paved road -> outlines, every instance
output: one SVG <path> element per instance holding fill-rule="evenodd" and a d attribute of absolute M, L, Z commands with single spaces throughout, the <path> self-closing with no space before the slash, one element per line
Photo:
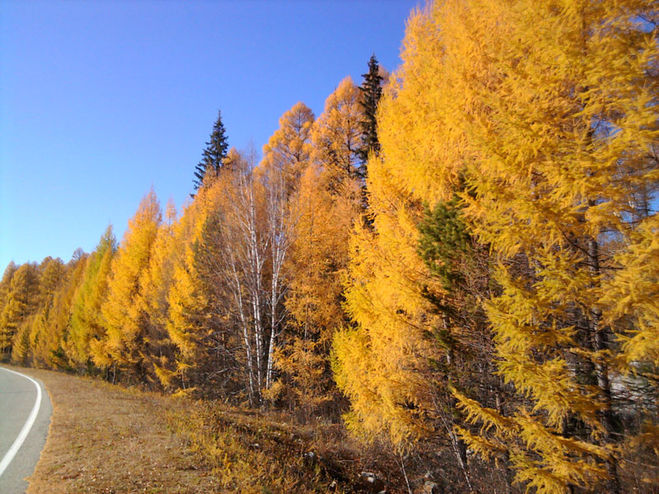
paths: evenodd
<path fill-rule="evenodd" d="M 31 475 L 38 460 L 46 439 L 52 408 L 48 396 L 42 384 L 37 380 L 18 373 L 0 366 L 0 494 L 23 494 L 28 486 L 24 478 Z"/>

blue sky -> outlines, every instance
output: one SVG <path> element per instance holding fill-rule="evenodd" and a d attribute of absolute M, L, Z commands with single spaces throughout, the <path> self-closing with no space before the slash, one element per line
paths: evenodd
<path fill-rule="evenodd" d="M 372 52 L 388 70 L 396 68 L 406 18 L 419 1 L 395 0 L 351 1 L 347 0 L 289 1 L 63 1 L 29 2 L 0 1 L 0 272 L 11 259 L 16 262 L 37 261 L 48 255 L 68 260 L 77 246 L 91 252 L 109 222 L 120 239 L 142 196 L 153 186 L 163 205 L 171 196 L 180 208 L 190 193 L 194 169 L 217 114 L 220 108 L 231 145 L 243 150 L 252 145 L 259 151 L 276 128 L 280 115 L 298 101 L 303 101 L 319 115 L 325 99 L 346 74 L 359 82 Z"/>

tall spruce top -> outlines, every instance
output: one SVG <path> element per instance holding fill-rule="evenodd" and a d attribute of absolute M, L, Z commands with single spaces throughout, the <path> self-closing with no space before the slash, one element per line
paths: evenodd
<path fill-rule="evenodd" d="M 202 154 L 202 160 L 195 166 L 194 181 L 194 190 L 197 191 L 202 184 L 203 180 L 207 173 L 211 172 L 217 175 L 223 164 L 223 160 L 226 158 L 228 150 L 228 140 L 226 134 L 225 128 L 222 121 L 221 111 L 218 111 L 218 116 L 210 136 L 210 140 L 206 142 L 206 146 Z"/>
<path fill-rule="evenodd" d="M 377 106 L 382 94 L 382 77 L 379 72 L 379 65 L 373 53 L 368 63 L 368 73 L 362 74 L 363 80 L 360 89 L 362 93 L 362 99 L 361 104 L 364 111 L 364 118 L 361 123 L 362 135 L 362 142 L 358 154 L 361 162 L 360 173 L 365 178 L 366 172 L 366 164 L 368 156 L 371 151 L 378 153 L 380 148 L 377 132 L 377 125 L 376 116 Z"/>

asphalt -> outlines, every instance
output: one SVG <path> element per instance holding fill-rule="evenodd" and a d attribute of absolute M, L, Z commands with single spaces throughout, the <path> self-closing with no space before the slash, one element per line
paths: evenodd
<path fill-rule="evenodd" d="M 27 488 L 26 477 L 30 476 L 33 472 L 46 440 L 52 409 L 48 394 L 43 385 L 38 379 L 32 378 L 41 388 L 41 402 L 34 421 L 28 431 L 29 419 L 37 401 L 38 393 L 36 386 L 31 380 L 8 369 L 0 366 L 0 471 L 6 465 L 5 471 L 0 472 L 0 494 L 23 494 Z M 13 445 L 22 434 L 25 438 L 18 450 Z M 12 455 L 12 449 L 17 452 L 7 465 L 7 461 Z"/>

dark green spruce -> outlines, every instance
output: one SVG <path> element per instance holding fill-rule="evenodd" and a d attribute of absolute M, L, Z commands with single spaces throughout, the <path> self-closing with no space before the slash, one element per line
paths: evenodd
<path fill-rule="evenodd" d="M 361 122 L 362 140 L 358 154 L 359 158 L 361 162 L 359 172 L 362 178 L 366 178 L 366 169 L 368 157 L 370 152 L 379 153 L 380 147 L 377 131 L 376 113 L 378 104 L 382 94 L 382 77 L 379 72 L 379 65 L 375 56 L 376 55 L 372 55 L 368 63 L 368 73 L 362 74 L 363 80 L 360 90 L 362 93 L 362 99 L 361 104 L 364 111 L 364 117 Z"/>
<path fill-rule="evenodd" d="M 197 191 L 202 184 L 207 173 L 211 172 L 217 175 L 222 166 L 224 158 L 226 158 L 228 150 L 228 140 L 226 134 L 225 128 L 222 121 L 221 111 L 218 111 L 218 116 L 210 136 L 210 140 L 206 142 L 206 146 L 203 152 L 201 161 L 196 165 L 194 175 L 194 190 Z"/>

